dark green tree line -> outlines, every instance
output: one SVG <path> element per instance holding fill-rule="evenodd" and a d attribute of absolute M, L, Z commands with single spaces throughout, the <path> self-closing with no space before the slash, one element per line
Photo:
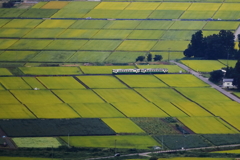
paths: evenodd
<path fill-rule="evenodd" d="M 222 30 L 218 33 L 220 34 L 215 34 L 205 37 L 204 38 L 201 29 L 194 34 L 193 33 L 192 38 L 188 47 L 184 52 L 185 57 L 200 57 L 206 59 L 212 60 L 217 59 L 235 59 L 237 58 L 239 54 L 237 50 L 233 48 L 235 45 L 234 40 L 235 36 L 234 35 L 231 31 Z"/>

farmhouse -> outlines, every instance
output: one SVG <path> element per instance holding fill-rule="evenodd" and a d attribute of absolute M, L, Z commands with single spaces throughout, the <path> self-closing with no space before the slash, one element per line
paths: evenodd
<path fill-rule="evenodd" d="M 235 88 L 235 86 L 233 84 L 233 79 L 223 79 L 222 82 L 222 88 Z"/>

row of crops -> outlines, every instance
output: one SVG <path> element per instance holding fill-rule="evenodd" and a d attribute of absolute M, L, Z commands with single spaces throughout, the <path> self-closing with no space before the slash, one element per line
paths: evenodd
<path fill-rule="evenodd" d="M 189 21 L 179 21 L 157 20 L 61 20 L 57 19 L 53 20 L 25 19 L 0 19 L 0 26 L 2 31 L 9 31 L 10 36 L 14 37 L 18 37 L 20 35 L 14 35 L 14 30 L 17 34 L 18 29 L 22 29 L 21 31 L 25 33 L 31 31 L 31 35 L 27 36 L 27 38 L 34 38 L 38 36 L 36 32 L 38 28 L 43 30 L 41 31 L 55 31 L 55 33 L 52 33 L 52 37 L 45 37 L 48 38 L 55 38 L 63 31 L 67 33 L 62 34 L 59 38 L 91 38 L 97 31 L 103 31 L 107 29 L 111 31 L 119 29 L 122 30 L 155 30 L 199 30 L 203 29 L 204 31 L 213 30 L 219 30 L 223 29 L 230 30 L 235 30 L 238 26 L 240 22 L 232 21 L 193 21 L 195 20 Z M 74 34 L 70 31 L 79 31 L 75 33 L 79 36 L 72 37 L 69 35 Z M 85 37 L 80 37 L 80 33 L 86 31 Z M 48 29 L 56 29 L 54 30 L 46 30 Z M 86 37 L 87 33 L 90 35 Z M 92 34 L 89 33 L 91 30 Z M 98 30 L 93 30 L 97 28 Z M 42 36 L 38 38 L 43 38 Z"/>
<path fill-rule="evenodd" d="M 80 76 L 75 79 L 72 77 L 37 77 L 37 79 L 33 77 L 1 77 L 0 80 L 2 87 L 0 93 L 1 99 L 1 119 L 31 118 L 96 118 L 103 117 L 101 118 L 152 117 L 176 117 L 187 126 L 195 133 L 237 133 L 240 126 L 236 122 L 238 121 L 240 112 L 238 112 L 239 104 L 230 100 L 195 77 L 191 75 L 120 75 L 116 77 L 108 76 Z M 39 86 L 38 90 L 34 90 L 37 84 Z M 174 89 L 167 87 L 169 86 L 174 87 Z M 230 127 L 225 121 L 231 124 Z M 193 125 L 198 123 L 200 125 Z"/>
<path fill-rule="evenodd" d="M 132 69 L 137 68 L 141 69 L 146 68 L 167 68 L 169 73 L 184 73 L 188 71 L 186 71 L 176 65 L 142 65 L 114 66 L 76 66 L 68 67 L 64 66 L 52 67 L 28 67 L 32 65 L 33 64 L 27 63 L 17 63 L 17 65 L 23 66 L 17 68 L 21 75 L 70 75 L 99 74 L 112 74 L 112 69 Z M 218 70 L 222 68 L 226 68 L 227 66 L 231 67 L 235 67 L 236 61 L 237 60 L 183 60 L 181 62 L 192 69 L 199 72 L 210 72 L 214 70 Z M 11 70 L 12 69 L 8 70 L 7 68 L 0 68 L 0 75 L 3 76 L 12 76 L 16 73 Z M 11 54 L 8 52 L 11 56 L 12 57 L 6 57 L 10 59 L 8 60 L 15 61 L 21 61 L 21 60 L 17 58 L 22 58 L 21 56 L 17 57 L 16 53 Z M 29 56 L 30 58 L 29 52 L 24 52 L 26 57 Z M 184 85 L 189 85 L 189 81 L 185 81 Z M 4 52 L 0 57 L 0 58 L 7 52 Z M 34 64 L 37 65 L 41 65 L 38 63 Z M 43 61 L 46 60 L 47 62 L 47 59 L 43 59 Z M 57 56 L 57 53 L 53 55 Z M 61 61 L 60 59 L 56 62 Z M 51 56 L 47 56 L 48 58 Z M 53 60 L 54 56 L 52 56 Z"/>
<path fill-rule="evenodd" d="M 41 2 L 35 5 L 30 9 L 1 9 L 0 16 L 0 53 L 0 61 L 9 62 L 19 62 L 40 63 L 49 62 L 82 63 L 86 62 L 99 63 L 127 63 L 134 62 L 138 56 L 145 56 L 150 53 L 154 55 L 162 55 L 163 60 L 176 59 L 180 59 L 184 57 L 182 51 L 186 49 L 192 34 L 198 30 L 203 30 L 204 37 L 218 32 L 222 29 L 234 31 L 239 27 L 239 21 L 212 21 L 210 13 L 218 17 L 218 12 L 224 12 L 224 16 L 229 16 L 228 11 L 233 16 L 238 13 L 238 4 L 234 3 L 201 3 L 141 2 L 70 2 L 56 1 L 54 2 Z M 177 20 L 180 16 L 184 18 L 185 15 L 194 16 L 191 21 L 181 21 Z M 119 20 L 109 19 L 109 16 L 127 16 L 127 20 Z M 149 19 L 152 16 L 160 20 L 146 19 L 146 14 Z M 208 20 L 195 21 L 200 18 Z M 108 19 L 98 19 L 106 16 Z"/>
<path fill-rule="evenodd" d="M 41 2 L 29 9 L 1 9 L 0 17 L 7 18 L 7 17 L 34 18 L 89 18 L 87 17 L 95 18 L 134 19 L 208 19 L 212 18 L 216 19 L 220 18 L 226 20 L 237 20 L 239 12 L 238 9 L 240 4 L 236 3 L 196 3 L 182 2 L 178 3 L 174 2 L 134 2 L 52 2 L 47 3 Z"/>

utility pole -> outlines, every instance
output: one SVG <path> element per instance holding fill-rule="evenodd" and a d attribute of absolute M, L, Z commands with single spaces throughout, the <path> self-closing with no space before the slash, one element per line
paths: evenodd
<path fill-rule="evenodd" d="M 53 160 L 53 145 L 52 147 L 52 160 Z"/>
<path fill-rule="evenodd" d="M 68 135 L 68 148 L 70 148 L 69 141 L 69 132 Z"/>
<path fill-rule="evenodd" d="M 229 66 L 228 62 L 229 58 L 229 51 L 228 49 L 227 61 L 227 69 Z"/>
<path fill-rule="evenodd" d="M 117 140 L 115 138 L 115 148 L 114 151 L 116 155 L 116 142 Z"/>
<path fill-rule="evenodd" d="M 168 48 L 168 63 L 170 60 L 170 49 L 172 48 Z"/>
<path fill-rule="evenodd" d="M 163 139 L 163 134 L 162 137 L 162 150 L 164 150 Z"/>

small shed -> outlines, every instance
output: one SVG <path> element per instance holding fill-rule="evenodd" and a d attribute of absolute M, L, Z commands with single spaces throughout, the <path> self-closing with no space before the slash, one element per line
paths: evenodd
<path fill-rule="evenodd" d="M 223 79 L 222 88 L 235 88 L 235 86 L 233 84 L 233 79 Z"/>

